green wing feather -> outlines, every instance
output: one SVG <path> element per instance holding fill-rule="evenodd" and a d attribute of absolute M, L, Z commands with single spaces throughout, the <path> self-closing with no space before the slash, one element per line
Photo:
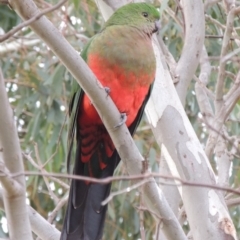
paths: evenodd
<path fill-rule="evenodd" d="M 69 121 L 68 138 L 68 142 L 67 144 L 68 148 L 67 161 L 67 165 L 68 171 L 70 170 L 70 166 L 71 160 L 72 150 L 75 145 L 76 141 L 75 135 L 77 130 L 77 118 L 80 105 L 81 101 L 81 97 L 82 98 L 84 93 L 77 81 L 74 80 L 72 84 L 72 89 L 71 98 L 69 106 Z M 86 63 L 87 61 L 87 53 L 90 45 L 94 37 L 89 40 L 89 41 L 86 45 L 81 53 L 81 57 L 83 58 Z"/>

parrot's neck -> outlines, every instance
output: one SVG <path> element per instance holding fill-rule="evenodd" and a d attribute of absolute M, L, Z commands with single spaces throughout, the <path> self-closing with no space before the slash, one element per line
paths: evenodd
<path fill-rule="evenodd" d="M 151 36 L 143 31 L 141 31 L 135 27 L 123 26 L 112 26 L 107 28 L 95 37 L 93 41 L 92 48 L 88 49 L 91 56 L 91 52 L 100 59 L 104 59 L 105 67 L 107 65 L 111 68 L 117 67 L 123 71 L 127 75 L 133 75 L 144 82 L 139 82 L 137 83 L 143 85 L 148 84 L 144 79 L 150 79 L 140 77 L 144 75 L 149 75 L 154 77 L 156 68 L 156 63 L 152 45 Z"/>

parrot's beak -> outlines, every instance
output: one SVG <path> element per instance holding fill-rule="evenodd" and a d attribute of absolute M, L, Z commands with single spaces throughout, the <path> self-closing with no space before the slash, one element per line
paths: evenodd
<path fill-rule="evenodd" d="M 158 32 L 161 26 L 160 21 L 160 20 L 156 21 L 155 22 L 155 30 L 154 28 L 153 33 Z"/>

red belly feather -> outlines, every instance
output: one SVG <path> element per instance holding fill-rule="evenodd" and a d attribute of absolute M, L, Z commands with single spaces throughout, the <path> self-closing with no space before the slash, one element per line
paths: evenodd
<path fill-rule="evenodd" d="M 91 69 L 103 86 L 110 88 L 110 95 L 112 99 L 121 113 L 126 113 L 127 115 L 126 125 L 129 127 L 134 121 L 139 110 L 149 90 L 150 85 L 154 79 L 154 74 L 150 74 L 142 73 L 139 70 L 137 73 L 129 72 L 124 71 L 121 67 L 117 65 L 113 65 L 96 55 L 88 56 L 88 64 Z M 99 127 L 103 125 L 101 120 L 97 112 L 88 97 L 84 95 L 81 105 L 80 110 L 81 108 L 79 119 L 80 131 L 83 135 L 89 131 L 97 132 Z M 94 147 L 100 139 L 104 141 L 105 149 L 108 156 L 110 157 L 114 151 L 114 147 L 109 135 L 105 133 L 103 136 L 97 136 L 93 134 L 91 135 L 91 139 L 83 139 L 83 141 L 92 142 L 87 147 L 82 146 L 82 152 L 89 152 L 89 156 L 87 155 L 82 155 L 82 162 L 87 162 L 88 161 L 92 151 L 94 151 Z"/>

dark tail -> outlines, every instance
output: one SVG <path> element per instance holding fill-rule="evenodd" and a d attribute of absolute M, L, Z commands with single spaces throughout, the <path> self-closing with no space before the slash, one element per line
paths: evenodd
<path fill-rule="evenodd" d="M 70 190 L 68 204 L 63 227 L 61 236 L 60 240 L 100 240 L 102 237 L 105 217 L 107 209 L 107 205 L 103 206 L 100 203 L 108 197 L 110 192 L 111 184 L 105 184 L 89 183 L 82 181 L 72 180 Z M 97 178 L 105 178 L 113 175 L 114 170 L 117 165 L 119 161 L 118 155 L 115 150 L 112 157 L 107 159 L 107 167 L 102 170 Z M 85 162 L 85 164 L 80 161 L 80 156 L 76 156 L 74 172 L 77 175 L 89 175 L 89 166 Z M 92 156 L 91 161 L 98 161 L 98 155 L 97 153 Z"/>
<path fill-rule="evenodd" d="M 107 205 L 103 206 L 100 203 L 109 196 L 111 184 L 107 184 L 87 183 L 83 181 L 72 180 L 69 197 L 68 204 L 61 236 L 60 240 L 100 240 L 102 237 L 105 217 L 107 209 Z M 118 164 L 120 160 L 119 156 L 115 150 L 112 156 L 108 158 L 103 150 L 104 148 L 100 145 L 101 158 L 107 166 L 99 171 L 99 151 L 96 151 L 91 158 L 88 164 L 81 162 L 80 149 L 81 149 L 80 142 L 82 141 L 78 141 L 77 152 L 75 162 L 74 172 L 76 175 L 91 176 L 90 169 L 95 173 L 94 176 L 100 178 L 105 178 L 113 175 L 114 170 Z M 130 133 L 133 135 L 142 117 L 143 112 L 150 95 L 152 87 L 152 85 L 134 121 L 129 128 Z M 70 138 L 74 139 L 73 131 Z M 70 154 L 72 147 L 72 143 L 71 141 Z M 76 119 L 74 121 L 76 125 Z"/>

